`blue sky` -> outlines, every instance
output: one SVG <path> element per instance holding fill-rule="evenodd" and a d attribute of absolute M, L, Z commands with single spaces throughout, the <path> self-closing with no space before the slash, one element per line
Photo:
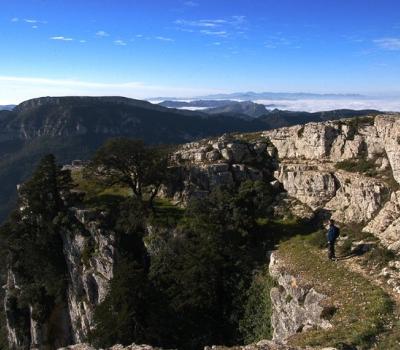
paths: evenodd
<path fill-rule="evenodd" d="M 14 103 L 29 98 L 44 95 L 121 95 L 140 98 L 155 96 L 190 96 L 216 92 L 250 91 L 331 92 L 341 93 L 356 92 L 367 94 L 400 95 L 400 2 L 396 0 L 197 0 L 190 1 L 180 0 L 115 1 L 107 0 L 0 0 L 0 32 L 1 44 L 0 67 L 0 103 Z"/>

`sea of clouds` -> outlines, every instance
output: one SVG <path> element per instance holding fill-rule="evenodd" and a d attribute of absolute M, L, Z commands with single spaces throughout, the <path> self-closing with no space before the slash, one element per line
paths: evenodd
<path fill-rule="evenodd" d="M 268 109 L 275 108 L 283 110 L 315 112 L 339 109 L 351 109 L 355 110 L 372 109 L 389 112 L 391 111 L 396 112 L 400 111 L 400 97 L 396 98 L 373 98 L 351 99 L 309 99 L 287 100 L 256 100 L 254 102 L 266 105 Z"/>

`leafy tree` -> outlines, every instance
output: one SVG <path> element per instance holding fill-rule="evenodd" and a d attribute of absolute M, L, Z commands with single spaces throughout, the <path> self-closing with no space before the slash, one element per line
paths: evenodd
<path fill-rule="evenodd" d="M 72 182 L 69 172 L 61 170 L 56 164 L 54 156 L 49 155 L 43 158 L 31 179 L 21 186 L 20 191 L 19 210 L 15 211 L 1 231 L 2 238 L 6 243 L 8 259 L 22 286 L 18 301 L 19 307 L 33 306 L 33 318 L 39 321 L 45 320 L 53 306 L 57 303 L 63 302 L 65 298 L 66 263 L 63 253 L 63 243 L 60 235 L 61 229 L 61 219 L 67 216 L 66 206 L 72 186 Z"/>
<path fill-rule="evenodd" d="M 146 191 L 148 192 L 150 206 L 152 206 L 153 201 L 165 179 L 166 174 L 168 157 L 165 152 L 160 148 L 152 147 L 148 147 L 140 140 L 135 140 L 120 138 L 108 140 L 96 153 L 93 160 L 91 168 L 93 174 L 110 186 L 118 184 L 128 186 L 137 198 L 142 199 Z"/>
<path fill-rule="evenodd" d="M 162 346 L 195 349 L 208 344 L 224 344 L 229 345 L 238 344 L 243 340 L 239 325 L 244 316 L 244 306 L 248 298 L 247 290 L 250 286 L 252 272 L 258 262 L 253 258 L 252 236 L 257 227 L 257 218 L 261 215 L 265 215 L 272 200 L 270 188 L 262 183 L 247 182 L 238 188 L 220 188 L 213 191 L 208 197 L 190 203 L 185 218 L 179 228 L 179 234 L 172 238 L 151 260 L 150 277 L 155 289 L 159 291 L 163 301 L 168 301 L 168 307 L 159 306 L 158 310 L 162 309 L 158 326 L 154 332 L 161 333 L 158 338 L 170 340 Z M 173 336 L 167 330 L 174 328 Z"/>
<path fill-rule="evenodd" d="M 272 308 L 270 296 L 270 291 L 275 284 L 271 277 L 270 277 L 267 269 L 265 269 L 255 274 L 251 285 L 247 292 L 247 300 L 245 304 L 244 314 L 239 324 L 240 329 L 243 334 L 245 343 L 247 344 L 265 339 L 270 339 L 272 336 L 272 328 L 271 324 Z"/>

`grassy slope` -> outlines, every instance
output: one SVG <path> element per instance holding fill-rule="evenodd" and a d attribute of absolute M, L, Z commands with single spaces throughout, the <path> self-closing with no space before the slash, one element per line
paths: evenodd
<path fill-rule="evenodd" d="M 344 344 L 358 346 L 363 349 L 371 349 L 374 342 L 375 336 L 385 331 L 386 326 L 393 321 L 393 303 L 388 295 L 380 288 L 374 285 L 364 277 L 347 269 L 342 263 L 329 261 L 321 251 L 309 243 L 309 238 L 297 236 L 281 244 L 278 253 L 284 260 L 290 272 L 302 280 L 315 286 L 316 290 L 328 295 L 329 303 L 337 309 L 331 320 L 333 328 L 328 330 L 314 330 L 293 336 L 290 342 L 295 345 L 304 346 L 332 346 L 339 347 Z M 395 349 L 395 347 L 388 347 L 385 349 Z"/>

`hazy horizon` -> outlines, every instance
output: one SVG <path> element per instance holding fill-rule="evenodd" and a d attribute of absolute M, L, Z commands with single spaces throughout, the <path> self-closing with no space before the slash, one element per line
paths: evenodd
<path fill-rule="evenodd" d="M 317 2 L 312 0 L 252 1 L 238 0 L 229 4 L 207 0 L 171 0 L 144 2 L 126 1 L 84 1 L 15 0 L 2 2 L 0 29 L 3 51 L 0 57 L 0 104 L 15 104 L 28 99 L 42 96 L 99 95 L 115 95 L 143 99 L 160 96 L 191 97 L 212 94 L 246 91 L 332 93 L 355 93 L 370 96 L 371 100 L 387 101 L 387 107 L 398 106 L 384 98 L 394 99 L 400 97 L 400 2 L 392 0 L 373 1 L 357 0 L 339 0 L 332 2 Z M 358 101 L 349 101 L 349 105 L 356 105 Z"/>

